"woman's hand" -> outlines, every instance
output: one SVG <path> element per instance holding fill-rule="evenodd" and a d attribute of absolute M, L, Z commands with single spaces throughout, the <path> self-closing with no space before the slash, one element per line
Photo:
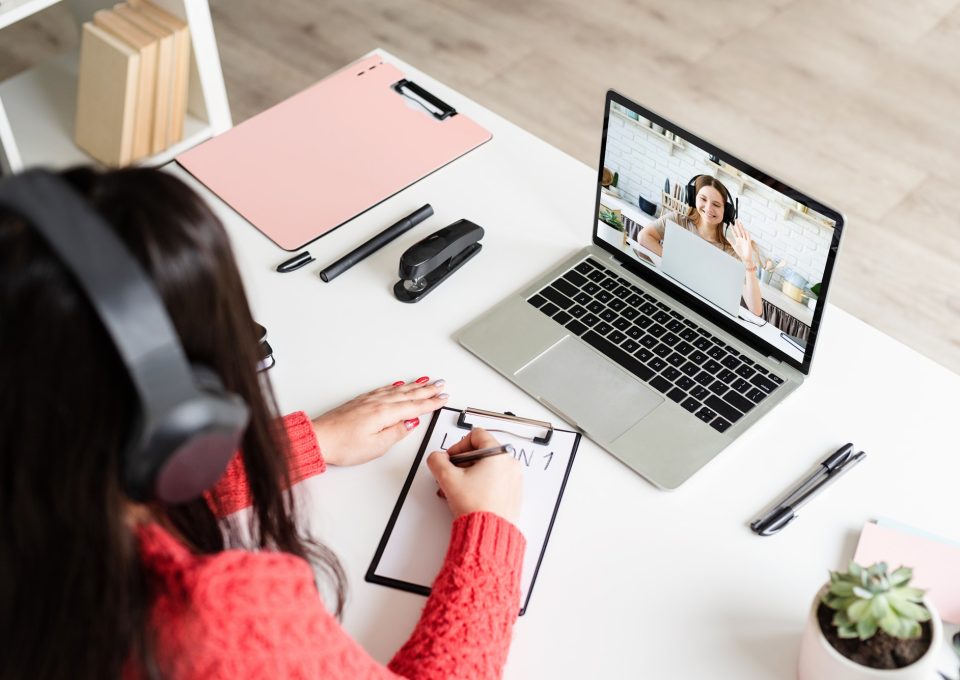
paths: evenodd
<path fill-rule="evenodd" d="M 442 392 L 445 383 L 442 379 L 426 385 L 428 378 L 424 377 L 408 384 L 398 382 L 361 395 L 313 420 L 313 425 L 324 460 L 329 464 L 343 466 L 360 464 L 378 458 L 419 424 L 419 417 L 440 408 L 446 403 L 447 395 Z"/>
<path fill-rule="evenodd" d="M 748 268 L 753 262 L 753 254 L 752 239 L 742 222 L 738 218 L 732 226 L 733 239 L 731 245 L 739 258 Z"/>
<path fill-rule="evenodd" d="M 445 451 L 436 451 L 430 454 L 427 463 L 436 478 L 453 514 L 455 519 L 472 512 L 485 511 L 494 513 L 515 524 L 520 512 L 522 496 L 522 475 L 519 463 L 509 453 L 484 458 L 467 467 L 460 468 L 450 462 L 449 455 L 497 446 L 499 442 L 483 429 L 475 428 L 459 442 Z"/>

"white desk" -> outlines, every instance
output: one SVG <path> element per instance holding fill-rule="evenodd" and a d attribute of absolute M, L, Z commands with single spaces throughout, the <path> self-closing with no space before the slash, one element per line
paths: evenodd
<path fill-rule="evenodd" d="M 810 601 L 828 573 L 850 560 L 863 522 L 883 514 L 946 536 L 958 536 L 956 406 L 960 378 L 843 312 L 829 308 L 811 377 L 800 390 L 674 493 L 657 490 L 585 438 L 575 462 L 527 614 L 517 622 L 506 678 L 695 678 L 780 679 L 794 677 L 796 657 Z M 277 274 L 273 267 L 289 257 L 206 192 L 230 231 L 256 318 L 268 328 L 278 365 L 269 372 L 283 408 L 317 414 L 368 388 L 426 374 L 447 379 L 452 406 L 475 405 L 558 422 L 557 418 L 464 350 L 452 338 L 453 333 L 480 312 L 590 240 L 596 172 L 394 58 L 385 55 L 415 79 L 494 132 L 492 141 L 308 247 L 319 262 L 292 274 Z M 334 469 L 301 485 L 313 531 L 334 549 L 346 567 L 351 591 L 343 624 L 377 658 L 385 663 L 411 633 L 425 598 L 364 582 L 363 577 L 423 435 L 423 426 L 382 459 L 358 468 Z M 419 304 L 403 305 L 390 294 L 400 253 L 421 237 L 463 216 L 486 228 L 483 251 Z M 868 461 L 814 501 L 778 537 L 758 538 L 746 526 L 756 513 L 839 444 L 851 440 L 870 453 Z M 328 285 L 319 280 L 318 270 L 402 215 L 429 201 L 438 214 Z"/>

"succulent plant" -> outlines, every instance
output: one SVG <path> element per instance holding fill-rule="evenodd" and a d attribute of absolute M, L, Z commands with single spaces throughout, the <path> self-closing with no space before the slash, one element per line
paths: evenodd
<path fill-rule="evenodd" d="M 925 591 L 908 586 L 913 570 L 903 566 L 887 575 L 887 563 L 881 562 L 866 568 L 851 561 L 846 572 L 831 572 L 829 587 L 821 599 L 824 604 L 835 611 L 832 622 L 841 638 L 870 639 L 880 628 L 891 636 L 903 639 L 918 638 L 921 633 L 920 622 L 928 621 L 931 617 L 929 612 L 921 603 Z"/>

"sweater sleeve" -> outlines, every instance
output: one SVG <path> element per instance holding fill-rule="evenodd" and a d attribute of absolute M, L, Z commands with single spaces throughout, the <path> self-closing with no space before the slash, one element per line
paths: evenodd
<path fill-rule="evenodd" d="M 304 412 L 298 411 L 282 417 L 282 423 L 288 442 L 288 462 L 291 485 L 323 472 L 326 468 L 311 422 Z M 250 506 L 252 502 L 252 497 L 242 458 L 242 453 L 238 452 L 228 465 L 223 476 L 212 490 L 206 494 L 207 501 L 217 516 L 221 518 Z"/>
<path fill-rule="evenodd" d="M 525 539 L 514 525 L 492 513 L 473 513 L 455 520 L 445 562 L 433 585 L 431 594 L 412 636 L 389 663 L 389 668 L 400 676 L 416 680 L 492 679 L 501 677 L 506 660 L 513 626 L 520 609 L 520 581 Z"/>

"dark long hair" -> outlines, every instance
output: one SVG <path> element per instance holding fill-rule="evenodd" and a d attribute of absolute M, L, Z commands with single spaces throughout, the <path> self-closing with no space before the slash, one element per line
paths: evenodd
<path fill-rule="evenodd" d="M 137 408 L 134 392 L 120 359 L 89 302 L 45 243 L 23 219 L 0 210 L 0 636 L 5 650 L 0 657 L 0 678 L 117 678 L 128 662 L 157 676 L 148 625 L 150 598 L 148 575 L 142 571 L 135 535 L 125 518 L 128 501 L 120 485 L 122 449 Z M 255 371 L 259 341 L 224 228 L 203 201 L 179 179 L 155 169 L 132 169 L 104 172 L 79 167 L 62 174 L 103 215 L 154 281 L 190 360 L 213 366 L 227 389 L 242 396 L 252 413 L 242 444 L 242 456 L 254 503 L 247 547 L 236 530 L 218 521 L 204 499 L 174 506 L 150 505 L 153 516 L 174 529 L 198 553 L 215 553 L 229 547 L 269 548 L 307 558 L 331 580 L 336 595 L 335 612 L 342 614 L 346 578 L 333 552 L 297 533 L 286 458 L 287 440 L 279 424 L 273 392 Z"/>

